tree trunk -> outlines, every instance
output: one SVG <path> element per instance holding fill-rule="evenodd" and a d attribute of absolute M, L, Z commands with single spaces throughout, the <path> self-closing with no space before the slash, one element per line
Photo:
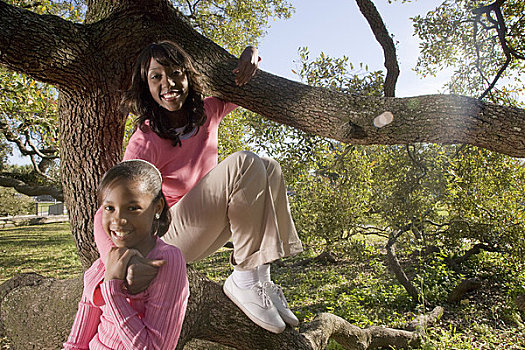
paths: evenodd
<path fill-rule="evenodd" d="M 119 102 L 114 95 L 95 95 L 99 89 L 94 89 L 62 93 L 60 111 L 61 175 L 72 231 L 83 267 L 88 268 L 99 255 L 93 240 L 93 216 L 98 207 L 94 193 L 99 180 L 105 171 L 120 160 L 125 121 L 125 117 L 118 110 Z"/>
<path fill-rule="evenodd" d="M 374 349 L 392 346 L 403 349 L 419 345 L 421 332 L 414 327 L 413 322 L 421 329 L 436 321 L 442 313 L 442 308 L 435 308 L 430 314 L 418 318 L 408 325 L 412 330 L 393 329 L 384 327 L 372 327 L 361 329 L 334 315 L 326 313 L 320 314 L 312 322 L 301 325 L 301 332 L 289 327 L 281 334 L 274 334 L 260 328 L 247 318 L 224 294 L 221 287 L 190 268 L 188 272 L 191 294 L 177 349 L 183 349 L 191 339 L 200 339 L 246 350 L 271 349 L 310 350 L 325 349 L 329 339 L 333 338 L 347 349 Z M 59 349 L 67 339 L 82 292 L 82 279 L 56 280 L 46 278 L 33 274 L 24 274 L 15 277 L 0 285 L 0 336 L 8 336 L 15 349 Z"/>

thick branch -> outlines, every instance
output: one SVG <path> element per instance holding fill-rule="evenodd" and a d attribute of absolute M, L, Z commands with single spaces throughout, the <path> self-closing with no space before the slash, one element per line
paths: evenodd
<path fill-rule="evenodd" d="M 61 189 L 56 187 L 52 185 L 41 185 L 31 184 L 23 181 L 14 177 L 4 175 L 0 175 L 0 186 L 7 187 L 12 187 L 18 192 L 29 196 L 50 195 L 54 198 L 59 201 L 63 201 L 63 194 Z"/>
<path fill-rule="evenodd" d="M 384 94 L 388 97 L 395 97 L 395 92 L 396 82 L 400 72 L 397 60 L 395 44 L 386 27 L 382 19 L 380 14 L 371 0 L 356 0 L 361 12 L 368 22 L 373 32 L 376 39 L 380 44 L 383 49 L 385 60 L 384 64 L 387 70 L 384 86 Z"/>
<path fill-rule="evenodd" d="M 86 73 L 86 79 L 95 79 L 95 83 L 82 85 L 82 89 L 99 87 L 108 88 L 114 93 L 127 87 L 132 60 L 140 49 L 149 42 L 162 39 L 171 39 L 181 44 L 195 60 L 196 66 L 203 74 L 208 92 L 238 104 L 277 122 L 295 127 L 307 132 L 349 143 L 368 145 L 373 144 L 405 144 L 419 142 L 429 142 L 445 144 L 456 143 L 470 144 L 513 156 L 525 157 L 525 110 L 500 106 L 481 102 L 473 98 L 449 95 L 435 95 L 404 98 L 389 98 L 352 96 L 294 82 L 261 71 L 245 87 L 236 87 L 232 72 L 237 60 L 221 48 L 195 31 L 175 10 L 160 6 L 145 7 L 149 2 L 138 2 L 132 7 L 118 10 L 106 19 L 84 27 L 72 24 L 51 16 L 38 16 L 0 2 L 0 28 L 10 39 L 0 38 L 0 62 L 22 71 L 28 72 L 44 80 L 64 83 L 73 76 L 68 76 L 68 63 L 63 58 L 80 56 L 92 47 L 91 64 L 84 66 L 98 71 Z M 10 19 L 17 16 L 33 18 L 38 29 L 51 25 L 47 30 L 66 31 L 64 37 L 58 34 L 28 38 L 32 33 L 24 29 L 20 35 L 14 34 L 25 21 Z M 372 120 L 385 112 L 391 112 L 394 121 L 382 128 L 375 127 Z M 47 56 L 39 62 L 40 54 L 33 54 L 34 40 L 42 40 L 42 55 L 52 55 L 52 60 Z M 119 71 L 118 76 L 108 79 L 99 69 L 110 61 L 110 77 Z M 29 42 L 15 51 L 9 44 L 16 38 L 19 42 Z M 92 42 L 86 43 L 81 40 L 88 30 Z M 55 35 L 59 44 L 67 43 L 66 48 L 52 42 Z M 78 71 L 74 75 L 74 81 L 80 81 Z M 46 47 L 54 47 L 53 53 Z M 76 88 L 74 83 L 67 88 Z M 97 95 L 103 91 L 97 88 Z M 108 83 L 116 86 L 107 87 Z"/>
<path fill-rule="evenodd" d="M 0 56 L 0 63 L 15 71 L 22 72 L 38 80 L 60 86 L 78 83 L 80 84 L 81 78 L 71 66 L 78 66 L 88 55 L 88 48 L 86 31 L 84 26 L 73 23 L 52 15 L 39 15 L 35 13 L 0 1 Z M 84 78 L 83 83 L 87 84 Z"/>
<path fill-rule="evenodd" d="M 324 313 L 319 315 L 311 322 L 304 325 L 301 333 L 289 327 L 281 334 L 273 334 L 255 325 L 224 295 L 220 286 L 208 280 L 201 274 L 189 269 L 189 279 L 191 292 L 187 310 L 177 349 L 183 349 L 185 344 L 192 339 L 199 339 L 211 341 L 241 349 L 270 349 L 317 350 L 324 349 L 331 337 L 347 349 L 373 349 L 394 347 L 399 349 L 417 346 L 420 340 L 421 330 L 438 319 L 442 312 L 442 308 L 437 308 L 428 315 L 422 315 L 412 322 L 416 324 L 411 331 L 374 326 L 362 329 L 333 314 Z M 82 279 L 59 280 L 47 279 L 31 273 L 11 278 L 0 286 L 0 336 L 8 336 L 16 348 L 29 348 L 36 344 L 40 348 L 59 349 L 69 333 L 82 291 Z"/>

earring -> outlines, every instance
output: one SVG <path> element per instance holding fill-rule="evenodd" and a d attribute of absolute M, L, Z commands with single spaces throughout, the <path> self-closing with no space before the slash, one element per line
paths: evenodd
<path fill-rule="evenodd" d="M 155 218 L 156 220 L 160 219 L 160 214 L 159 213 L 155 213 Z"/>

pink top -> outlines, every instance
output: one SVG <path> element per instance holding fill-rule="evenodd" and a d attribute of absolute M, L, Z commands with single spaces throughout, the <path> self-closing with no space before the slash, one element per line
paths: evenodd
<path fill-rule="evenodd" d="M 64 345 L 64 349 L 174 349 L 178 340 L 185 314 L 189 293 L 189 288 L 186 273 L 186 265 L 180 250 L 157 239 L 156 245 L 147 256 L 150 259 L 166 259 L 166 264 L 160 267 L 157 275 L 150 285 L 145 291 L 135 295 L 128 294 L 123 288 L 123 280 L 111 280 L 104 283 L 105 268 L 101 259 L 96 260 L 92 266 L 84 274 L 84 290 L 68 341 Z"/>
<path fill-rule="evenodd" d="M 135 159 L 143 159 L 155 165 L 161 172 L 163 179 L 163 191 L 169 207 L 174 206 L 196 183 L 218 164 L 218 130 L 219 124 L 225 116 L 238 106 L 215 97 L 206 97 L 204 101 L 204 110 L 207 117 L 205 124 L 201 126 L 197 134 L 181 142 L 181 146 L 173 146 L 171 140 L 161 138 L 155 133 L 149 129 L 147 125 L 143 127 L 144 131 L 138 128 L 131 137 L 124 154 L 124 160 Z M 113 243 L 104 231 L 101 222 L 101 210 L 99 209 L 95 215 L 94 228 L 94 237 L 100 255 L 104 260 Z"/>
<path fill-rule="evenodd" d="M 180 200 L 186 193 L 196 185 L 198 181 L 217 165 L 218 159 L 218 130 L 219 124 L 225 116 L 238 106 L 234 104 L 225 102 L 215 97 L 204 98 L 204 110 L 207 117 L 205 124 L 201 126 L 197 134 L 185 140 L 181 140 L 182 145 L 173 147 L 171 140 L 161 138 L 145 125 L 142 131 L 139 127 L 131 137 L 124 154 L 124 160 L 135 159 L 143 159 L 155 165 L 161 172 L 163 179 L 163 192 L 170 207 Z"/>

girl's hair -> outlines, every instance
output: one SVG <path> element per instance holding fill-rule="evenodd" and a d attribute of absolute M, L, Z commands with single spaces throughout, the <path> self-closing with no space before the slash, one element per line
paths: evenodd
<path fill-rule="evenodd" d="M 137 58 L 134 67 L 131 85 L 124 95 L 121 105 L 125 113 L 131 112 L 136 115 L 136 126 L 143 128 L 145 121 L 149 120 L 149 126 L 159 137 L 171 140 L 174 146 L 181 145 L 179 135 L 191 132 L 194 128 L 198 128 L 206 122 L 206 116 L 204 112 L 203 91 L 200 75 L 193 66 L 191 57 L 179 46 L 175 43 L 170 41 L 162 41 L 151 44 L 144 48 Z M 148 73 L 150 62 L 152 58 L 162 65 L 168 67 L 178 66 L 182 68 L 188 79 L 188 96 L 183 106 L 188 112 L 188 123 L 182 132 L 178 132 L 169 126 L 168 120 L 163 118 L 162 109 L 153 99 L 149 90 L 148 81 Z"/>
<path fill-rule="evenodd" d="M 112 188 L 114 184 L 120 181 L 130 181 L 138 184 L 147 192 L 153 195 L 153 204 L 160 200 L 164 200 L 164 205 L 159 218 L 154 220 L 153 232 L 159 237 L 163 236 L 168 230 L 171 218 L 166 200 L 162 192 L 162 178 L 158 169 L 153 165 L 146 161 L 138 159 L 135 159 L 122 162 L 116 165 L 105 173 L 101 180 L 97 190 L 97 195 L 99 206 L 102 204 L 104 196 L 107 190 Z"/>

